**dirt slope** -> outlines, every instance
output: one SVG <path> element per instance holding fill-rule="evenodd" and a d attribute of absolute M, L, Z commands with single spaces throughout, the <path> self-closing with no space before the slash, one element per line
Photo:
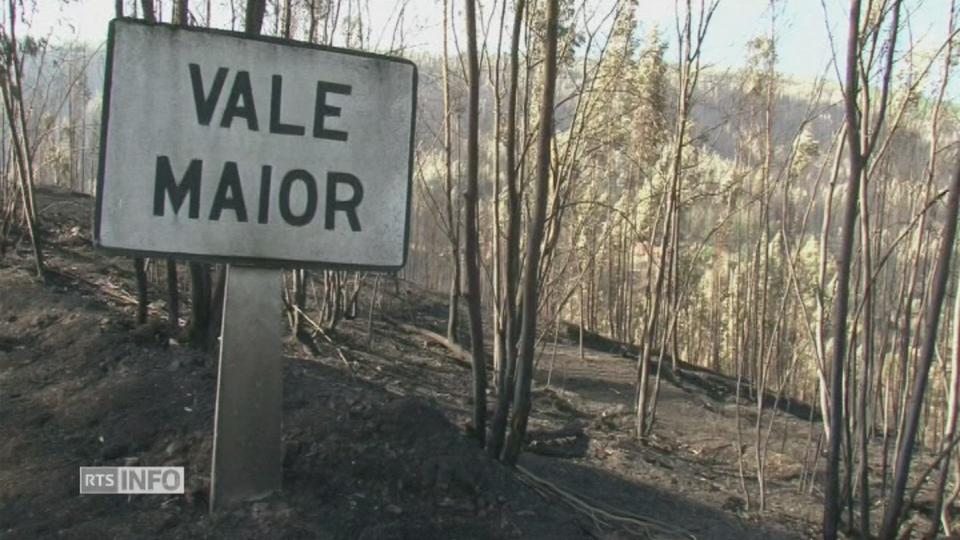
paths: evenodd
<path fill-rule="evenodd" d="M 89 246 L 89 198 L 44 190 L 38 199 L 53 271 L 46 286 L 31 278 L 27 243 L 0 261 L 0 538 L 588 538 L 678 537 L 677 528 L 696 538 L 795 538 L 813 535 L 817 501 L 803 495 L 777 496 L 762 524 L 744 516 L 736 472 L 736 424 L 731 406 L 688 384 L 663 383 L 656 441 L 644 448 L 629 438 L 629 416 L 616 412 L 630 408 L 633 363 L 616 355 L 595 352 L 582 362 L 571 345 L 560 345 L 554 358 L 549 347 L 541 362 L 537 381 L 542 385 L 552 364 L 551 390 L 538 390 L 530 446 L 520 465 L 537 479 L 516 474 L 487 459 L 461 430 L 470 406 L 465 398 L 470 373 L 425 339 L 377 318 L 368 343 L 365 321 L 346 321 L 334 337 L 339 350 L 321 342 L 319 356 L 292 341 L 287 343 L 284 377 L 284 493 L 212 519 L 206 513 L 216 359 L 172 342 L 159 324 L 133 328 L 130 262 L 97 254 Z M 189 491 L 185 497 L 78 496 L 79 465 L 185 465 Z M 443 301 L 403 283 L 397 290 L 387 285 L 377 311 L 409 324 L 437 328 L 444 315 Z M 786 483 L 801 452 L 807 423 L 785 416 L 773 428 L 784 481 L 772 480 L 769 489 L 780 494 L 794 489 Z M 545 485 L 563 488 L 591 506 L 592 518 L 574 510 Z M 152 319 L 161 320 L 162 302 L 158 301 Z"/>

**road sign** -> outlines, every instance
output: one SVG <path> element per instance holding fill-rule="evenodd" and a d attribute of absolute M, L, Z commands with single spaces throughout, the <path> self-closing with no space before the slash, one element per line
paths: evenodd
<path fill-rule="evenodd" d="M 415 65 L 408 60 L 235 33 L 117 20 L 111 24 L 108 46 L 103 125 L 94 238 L 100 248 L 138 255 L 163 255 L 269 266 L 323 265 L 386 270 L 402 268 L 407 252 L 417 74 Z"/>
<path fill-rule="evenodd" d="M 279 272 L 261 267 L 318 265 L 361 269 L 396 270 L 405 264 L 408 237 L 417 74 L 414 64 L 401 59 L 230 32 L 192 29 L 121 19 L 110 22 L 94 236 L 97 247 L 121 254 L 186 258 L 232 263 L 227 268 L 215 418 L 210 505 L 211 511 L 274 492 L 281 487 L 282 445 L 281 282 Z"/>

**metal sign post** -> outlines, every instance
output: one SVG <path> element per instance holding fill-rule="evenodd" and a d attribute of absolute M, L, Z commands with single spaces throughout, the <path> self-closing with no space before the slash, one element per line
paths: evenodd
<path fill-rule="evenodd" d="M 282 385 L 280 276 L 277 268 L 313 266 L 345 269 L 395 271 L 404 265 L 407 254 L 417 76 L 415 65 L 402 59 L 245 34 L 117 19 L 111 22 L 108 41 L 94 238 L 98 248 L 113 254 L 185 259 L 229 263 L 224 299 L 211 486 L 211 510 L 280 489 L 281 478 Z"/>
<path fill-rule="evenodd" d="M 215 417 L 210 503 L 211 510 L 224 507 L 235 501 L 258 497 L 280 489 L 281 480 L 282 450 L 281 444 L 282 396 L 281 279 L 277 270 L 228 265 L 225 292 Z"/>

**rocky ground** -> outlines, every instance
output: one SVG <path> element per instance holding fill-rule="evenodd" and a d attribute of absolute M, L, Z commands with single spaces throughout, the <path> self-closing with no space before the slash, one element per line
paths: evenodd
<path fill-rule="evenodd" d="M 802 538 L 816 536 L 820 494 L 798 490 L 797 479 L 812 451 L 811 424 L 801 415 L 763 409 L 763 429 L 775 417 L 767 445 L 766 512 L 758 515 L 753 449 L 757 409 L 753 406 L 736 409 L 727 378 L 691 366 L 662 382 L 654 439 L 643 447 L 631 438 L 634 361 L 615 353 L 589 348 L 582 359 L 572 340 L 544 344 L 539 362 L 530 440 L 517 472 L 487 459 L 462 429 L 469 414 L 469 370 L 425 336 L 396 323 L 438 330 L 446 314 L 443 299 L 403 282 L 380 287 L 369 335 L 366 320 L 345 321 L 314 351 L 289 338 L 284 359 L 284 492 L 211 518 L 207 510 L 217 359 L 184 346 L 164 330 L 162 300 L 154 303 L 149 325 L 134 327 L 130 261 L 95 253 L 90 244 L 90 198 L 43 190 L 38 198 L 51 271 L 45 285 L 32 277 L 27 241 L 0 260 L 0 538 L 543 538 Z M 78 467 L 125 464 L 185 466 L 188 486 L 186 496 L 78 496 Z M 740 448 L 750 499 L 746 501 L 740 478 Z"/>

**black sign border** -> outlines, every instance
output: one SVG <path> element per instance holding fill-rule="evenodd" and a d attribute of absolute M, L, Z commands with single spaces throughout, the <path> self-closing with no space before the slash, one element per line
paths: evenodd
<path fill-rule="evenodd" d="M 412 186 L 417 105 L 418 69 L 415 63 L 408 59 L 362 51 L 316 44 L 280 38 L 212 28 L 181 26 L 164 23 L 151 23 L 138 19 L 123 17 L 110 20 L 108 31 L 101 117 L 101 126 L 93 240 L 95 249 L 110 255 L 163 258 L 200 262 L 219 263 L 270 268 L 312 268 L 342 270 L 393 272 L 399 271 L 407 264 L 411 223 Z M 112 80 L 115 29 L 118 23 L 171 29 L 176 31 L 218 35 L 240 39 L 375 59 L 407 64 L 413 67 L 411 123 L 408 160 L 407 193 L 405 206 L 404 233 L 401 264 L 397 265 L 369 265 L 288 259 L 207 255 L 191 253 L 142 250 L 104 246 L 100 241 L 106 150 Z"/>

